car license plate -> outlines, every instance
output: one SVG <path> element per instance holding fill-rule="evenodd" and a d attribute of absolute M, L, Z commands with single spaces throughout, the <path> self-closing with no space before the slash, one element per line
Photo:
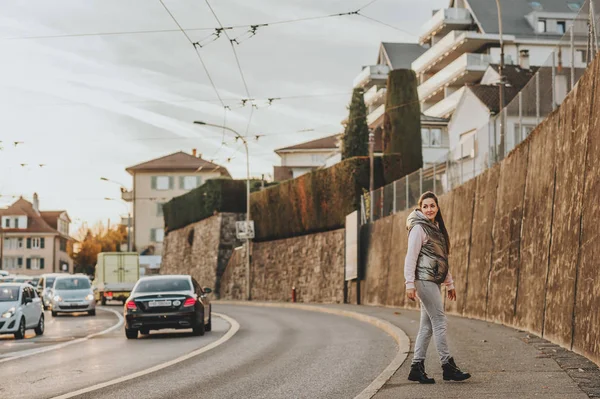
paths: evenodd
<path fill-rule="evenodd" d="M 151 301 L 148 303 L 149 307 L 161 307 L 170 306 L 172 305 L 172 301 L 168 300 L 162 300 L 160 301 Z"/>

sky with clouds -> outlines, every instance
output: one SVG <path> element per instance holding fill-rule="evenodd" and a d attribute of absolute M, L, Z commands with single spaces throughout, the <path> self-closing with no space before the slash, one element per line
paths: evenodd
<path fill-rule="evenodd" d="M 242 146 L 220 130 L 191 124 L 196 119 L 228 126 L 255 138 L 250 140 L 251 175 L 270 174 L 279 161 L 274 149 L 340 132 L 354 79 L 363 65 L 375 64 L 379 42 L 414 42 L 433 10 L 447 6 L 448 0 L 377 0 L 361 11 L 365 15 L 401 29 L 394 29 L 361 16 L 353 15 L 260 26 L 252 38 L 246 26 L 225 31 L 241 44 L 234 44 L 248 89 L 246 90 L 229 41 L 223 33 L 218 38 L 214 33 L 218 23 L 204 0 L 162 0 L 127 0 L 0 0 L 0 147 L 0 206 L 13 202 L 12 195 L 22 195 L 28 199 L 37 191 L 42 210 L 67 209 L 76 227 L 83 221 L 116 220 L 127 208 L 121 203 L 103 200 L 107 197 L 119 197 L 119 186 L 99 180 L 103 176 L 131 187 L 132 179 L 124 168 L 174 152 L 196 148 L 203 157 L 227 167 L 235 179 L 245 177 L 245 157 Z M 369 0 L 209 0 L 223 26 L 251 25 L 349 12 L 368 4 Z M 165 8 L 169 10 L 193 41 L 203 45 L 198 51 L 222 101 L 230 110 L 225 111 L 194 49 Z M 249 93 L 254 102 L 242 106 Z M 269 104 L 268 98 L 282 98 Z"/>

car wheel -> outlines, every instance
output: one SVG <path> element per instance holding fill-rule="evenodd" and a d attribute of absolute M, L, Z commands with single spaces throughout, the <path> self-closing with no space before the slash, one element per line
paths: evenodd
<path fill-rule="evenodd" d="M 14 334 L 14 338 L 18 340 L 23 339 L 25 336 L 25 319 L 23 318 L 21 318 L 18 329 Z"/>
<path fill-rule="evenodd" d="M 44 314 L 42 313 L 38 324 L 34 331 L 35 331 L 36 335 L 43 335 L 44 333 L 45 327 L 45 323 Z"/>
<path fill-rule="evenodd" d="M 126 327 L 125 332 L 127 339 L 137 339 L 138 335 L 138 330 L 136 329 L 127 329 Z"/>
<path fill-rule="evenodd" d="M 212 329 L 212 312 L 210 306 L 209 308 L 209 320 L 206 326 L 205 327 L 205 331 L 209 331 L 209 333 Z"/>
<path fill-rule="evenodd" d="M 143 335 L 148 335 L 150 333 L 149 329 L 140 329 L 139 332 Z"/>
<path fill-rule="evenodd" d="M 203 315 L 200 322 L 197 326 L 193 327 L 193 334 L 197 336 L 203 336 L 205 333 L 205 328 L 204 319 Z"/>
<path fill-rule="evenodd" d="M 57 316 L 57 312 L 55 311 L 51 311 L 51 313 L 52 317 L 56 317 Z"/>
<path fill-rule="evenodd" d="M 88 311 L 88 315 L 91 316 L 96 316 L 96 311 L 95 309 L 93 310 Z"/>

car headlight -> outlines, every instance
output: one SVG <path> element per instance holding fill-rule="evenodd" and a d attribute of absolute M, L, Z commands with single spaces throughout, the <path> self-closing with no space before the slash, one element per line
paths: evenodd
<path fill-rule="evenodd" d="M 11 318 L 15 313 L 15 308 L 12 308 L 2 314 L 1 317 L 4 318 Z"/>
<path fill-rule="evenodd" d="M 62 298 L 58 295 L 57 295 L 53 297 L 53 300 L 58 302 L 62 300 Z"/>
<path fill-rule="evenodd" d="M 89 301 L 90 301 L 94 300 L 94 296 L 93 294 L 89 294 L 84 298 Z"/>

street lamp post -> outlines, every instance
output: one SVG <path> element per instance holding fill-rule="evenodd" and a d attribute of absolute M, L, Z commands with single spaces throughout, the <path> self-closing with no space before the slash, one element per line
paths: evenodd
<path fill-rule="evenodd" d="M 124 205 L 127 209 L 128 220 L 127 231 L 127 246 L 128 252 L 131 252 L 131 214 L 129 211 L 129 207 L 124 201 L 113 198 L 107 198 L 109 197 L 103 199 L 106 199 L 104 200 L 118 202 Z"/>
<path fill-rule="evenodd" d="M 500 160 L 502 160 L 504 156 L 505 136 L 505 126 L 502 113 L 504 106 L 504 78 L 503 74 L 504 68 L 504 51 L 503 30 L 501 9 L 500 0 L 496 0 L 496 2 L 498 13 L 498 21 L 500 41 L 500 56 L 499 73 L 500 77 L 499 96 L 499 107 L 500 129 L 500 142 L 498 146 L 498 151 L 500 154 Z M 496 146 L 496 143 L 493 144 Z"/>
<path fill-rule="evenodd" d="M 246 226 L 249 227 L 250 223 L 250 181 L 249 158 L 248 144 L 246 138 L 233 129 L 228 127 L 216 124 L 213 124 L 201 121 L 195 121 L 192 123 L 200 125 L 210 126 L 227 130 L 235 134 L 237 138 L 241 140 L 244 145 L 246 154 L 246 169 L 247 174 L 246 181 L 246 192 L 247 196 L 246 207 Z M 246 237 L 246 265 L 247 299 L 251 301 L 250 266 L 250 238 Z"/>
<path fill-rule="evenodd" d="M 121 200 L 124 205 L 126 206 L 127 210 L 128 219 L 127 234 L 127 246 L 128 252 L 131 252 L 132 248 L 131 247 L 131 214 L 129 210 L 129 206 L 124 202 L 126 201 Z M 109 179 L 105 177 L 100 177 L 101 180 L 113 183 L 119 185 L 121 189 L 122 194 L 123 193 L 127 192 L 127 188 L 122 184 L 116 181 Z M 119 202 L 117 199 L 109 198 L 105 198 L 105 200 L 111 200 Z"/>

